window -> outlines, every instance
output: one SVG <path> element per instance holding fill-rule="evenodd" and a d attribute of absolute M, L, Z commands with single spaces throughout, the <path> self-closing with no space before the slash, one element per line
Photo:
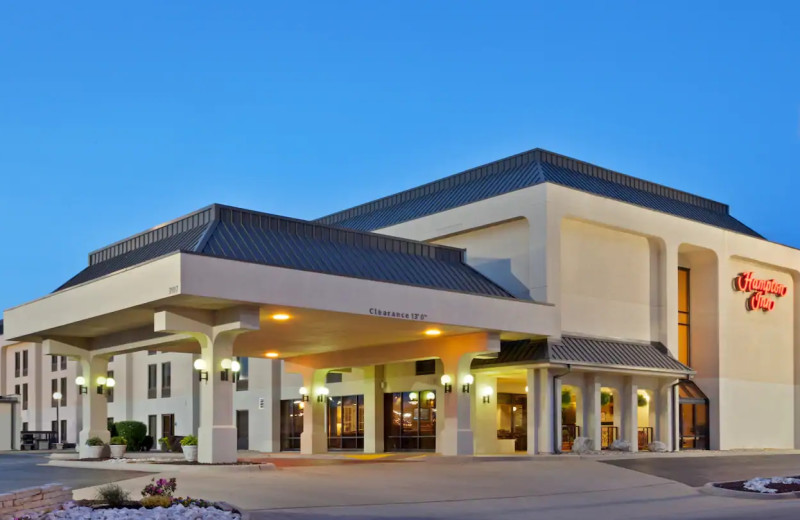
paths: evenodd
<path fill-rule="evenodd" d="M 249 386 L 249 358 L 245 357 L 239 357 L 235 358 L 240 362 L 241 367 L 236 384 L 236 391 L 244 391 L 248 390 Z"/>
<path fill-rule="evenodd" d="M 427 360 L 422 360 L 416 361 L 416 375 L 432 375 L 436 373 L 436 359 L 429 359 Z"/>
<path fill-rule="evenodd" d="M 26 383 L 22 385 L 22 410 L 28 410 L 28 384 Z"/>
<path fill-rule="evenodd" d="M 153 399 L 157 397 L 157 365 L 151 363 L 148 367 L 148 398 Z"/>
<path fill-rule="evenodd" d="M 155 355 L 157 354 L 157 351 L 153 350 L 148 350 L 148 356 Z"/>
<path fill-rule="evenodd" d="M 167 398 L 171 396 L 171 362 L 166 362 L 161 365 L 162 370 L 161 379 L 161 398 Z"/>
<path fill-rule="evenodd" d="M 60 364 L 61 370 L 65 370 L 67 367 L 67 357 L 65 356 L 61 356 L 61 362 Z"/>
<path fill-rule="evenodd" d="M 436 451 L 436 394 L 432 389 L 418 392 L 385 393 L 385 401 L 384 414 L 385 426 L 384 430 L 386 451 Z"/>
<path fill-rule="evenodd" d="M 61 421 L 61 426 L 60 433 L 61 437 L 60 439 L 61 443 L 65 443 L 67 439 L 67 420 L 63 419 Z"/>
<path fill-rule="evenodd" d="M 55 372 L 56 371 L 58 370 L 58 356 L 51 356 L 51 371 Z"/>
<path fill-rule="evenodd" d="M 157 438 L 157 415 L 148 415 L 148 435 L 155 439 Z"/>
<path fill-rule="evenodd" d="M 56 433 L 57 433 L 58 429 L 58 421 L 56 420 L 52 420 L 51 423 L 51 432 Z"/>
<path fill-rule="evenodd" d="M 52 397 L 53 394 L 58 391 L 58 380 L 54 378 L 55 379 L 51 379 L 51 407 L 56 408 L 58 405 L 58 401 Z"/>
<path fill-rule="evenodd" d="M 174 436 L 175 427 L 175 423 L 174 414 L 162 414 L 162 437 L 170 437 Z"/>
<path fill-rule="evenodd" d="M 107 403 L 113 403 L 114 401 L 114 389 L 113 387 L 111 388 L 106 388 Z M 107 373 L 107 378 L 113 378 L 114 376 L 114 371 L 110 369 Z"/>
<path fill-rule="evenodd" d="M 326 384 L 337 383 L 341 383 L 343 379 L 343 374 L 340 372 L 328 372 L 326 375 Z"/>
<path fill-rule="evenodd" d="M 691 360 L 690 330 L 690 273 L 688 269 L 684 268 L 679 268 L 678 273 L 678 330 L 679 334 L 678 339 L 678 359 L 680 362 L 690 366 Z"/>
<path fill-rule="evenodd" d="M 66 377 L 62 377 L 60 381 L 60 391 L 62 395 L 61 402 L 61 406 L 66 406 L 67 404 L 67 379 Z"/>
<path fill-rule="evenodd" d="M 15 352 L 15 377 L 20 377 L 21 373 L 21 353 L 22 352 L 19 351 Z"/>
<path fill-rule="evenodd" d="M 22 375 L 23 377 L 28 375 L 28 350 L 24 350 L 22 353 Z"/>
<path fill-rule="evenodd" d="M 27 432 L 28 430 L 28 422 L 23 422 L 22 425 L 22 430 L 23 432 Z"/>
<path fill-rule="evenodd" d="M 333 397 L 328 400 L 328 448 L 333 449 L 363 449 L 364 445 L 364 395 L 353 395 L 351 396 Z"/>
<path fill-rule="evenodd" d="M 303 415 L 305 403 L 299 400 L 281 400 L 280 404 L 281 406 L 280 435 L 281 451 L 299 451 L 300 447 L 301 435 L 303 431 Z"/>
<path fill-rule="evenodd" d="M 14 388 L 14 394 L 18 396 L 21 395 L 20 392 L 20 386 L 18 383 Z"/>

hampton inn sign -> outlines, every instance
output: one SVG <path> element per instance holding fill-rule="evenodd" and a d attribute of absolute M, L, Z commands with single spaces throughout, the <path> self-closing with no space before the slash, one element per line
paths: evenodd
<path fill-rule="evenodd" d="M 788 293 L 788 289 L 786 285 L 781 284 L 773 279 L 766 280 L 755 278 L 752 272 L 742 272 L 734 280 L 734 288 L 739 291 L 752 293 L 746 303 L 748 310 L 761 310 L 765 312 L 772 311 L 775 306 L 776 301 L 766 295 L 770 294 L 779 297 L 783 297 Z"/>

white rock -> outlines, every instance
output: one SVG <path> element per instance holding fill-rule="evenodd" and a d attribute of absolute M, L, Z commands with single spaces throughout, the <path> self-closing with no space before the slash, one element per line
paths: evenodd
<path fill-rule="evenodd" d="M 589 453 L 593 452 L 593 442 L 591 438 L 585 437 L 578 437 L 573 441 L 572 452 L 575 453 L 582 454 Z"/>
<path fill-rule="evenodd" d="M 612 451 L 617 451 L 630 452 L 632 448 L 631 444 L 629 441 L 622 439 L 616 439 L 611 444 L 608 449 Z"/>
<path fill-rule="evenodd" d="M 658 441 L 655 441 L 648 444 L 648 450 L 651 452 L 663 453 L 668 451 L 666 444 L 662 442 Z"/>
<path fill-rule="evenodd" d="M 776 489 L 765 487 L 769 484 L 800 484 L 800 479 L 788 477 L 782 477 L 762 478 L 758 477 L 744 482 L 743 487 L 751 491 L 768 494 L 778 493 Z"/>

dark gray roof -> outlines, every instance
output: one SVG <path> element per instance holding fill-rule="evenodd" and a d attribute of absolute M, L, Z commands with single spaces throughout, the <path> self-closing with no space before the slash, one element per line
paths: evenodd
<path fill-rule="evenodd" d="M 492 366 L 503 366 L 544 362 L 563 364 L 616 367 L 673 372 L 689 374 L 694 373 L 692 369 L 670 356 L 666 348 L 660 343 L 640 343 L 598 338 L 565 335 L 560 340 L 556 339 L 505 341 L 501 342 L 501 350 L 496 359 L 475 359 L 472 363 L 472 368 L 486 368 Z"/>
<path fill-rule="evenodd" d="M 761 237 L 758 233 L 731 216 L 728 205 L 619 173 L 540 149 L 536 149 L 475 168 L 393 195 L 320 218 L 316 222 L 361 230 L 376 230 L 542 183 L 552 183 L 655 210 L 752 236 Z"/>
<path fill-rule="evenodd" d="M 220 205 L 214 205 L 89 254 L 89 266 L 56 290 L 61 290 L 177 251 L 309 271 L 380 281 L 499 297 L 512 298 L 510 294 L 464 263 L 464 250 L 370 233 L 350 230 Z"/>

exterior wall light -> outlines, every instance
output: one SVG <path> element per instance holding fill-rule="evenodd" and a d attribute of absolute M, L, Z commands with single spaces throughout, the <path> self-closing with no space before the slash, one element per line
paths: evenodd
<path fill-rule="evenodd" d="M 302 402 L 308 402 L 309 400 L 309 393 L 308 388 L 304 387 L 300 387 L 299 392 L 301 396 L 302 400 Z"/>
<path fill-rule="evenodd" d="M 425 396 L 427 401 L 431 402 L 435 401 L 435 393 L 431 391 L 430 391 L 425 394 Z"/>
<path fill-rule="evenodd" d="M 78 376 L 75 380 L 75 384 L 78 386 L 79 390 L 79 394 L 83 395 L 88 393 L 88 389 L 86 385 L 86 379 L 82 376 Z"/>
<path fill-rule="evenodd" d="M 98 376 L 96 379 L 97 394 L 101 395 L 104 393 L 105 389 L 108 384 L 109 380 L 113 383 L 109 386 L 114 387 L 115 382 L 113 378 L 109 378 L 102 376 Z"/>
<path fill-rule="evenodd" d="M 485 386 L 482 390 L 481 395 L 482 393 L 482 402 L 486 404 L 490 403 L 491 399 L 491 395 L 493 394 L 493 388 L 489 386 Z"/>
<path fill-rule="evenodd" d="M 198 373 L 199 381 L 203 381 L 207 382 L 209 374 L 208 374 L 206 361 L 202 359 L 198 359 L 193 362 L 193 367 Z"/>
<path fill-rule="evenodd" d="M 417 392 L 410 392 L 409 395 L 409 400 L 411 403 L 415 403 L 418 401 L 418 397 L 419 397 Z"/>
<path fill-rule="evenodd" d="M 470 391 L 470 387 L 474 382 L 474 377 L 470 374 L 468 374 L 463 377 L 462 382 L 462 393 L 469 393 Z"/>
<path fill-rule="evenodd" d="M 221 381 L 229 381 L 229 375 L 232 365 L 232 360 L 228 358 L 224 358 L 226 359 L 222 359 L 220 364 L 221 368 L 220 377 Z"/>
<path fill-rule="evenodd" d="M 231 363 L 231 372 L 233 373 L 232 382 L 236 383 L 238 381 L 241 369 L 241 364 L 238 360 L 233 360 Z"/>
<path fill-rule="evenodd" d="M 443 376 L 442 374 L 440 381 L 444 388 L 444 393 L 451 393 L 452 389 L 451 376 L 444 374 Z"/>
<path fill-rule="evenodd" d="M 321 403 L 324 402 L 329 394 L 329 389 L 326 387 L 322 386 L 317 389 L 317 402 Z"/>

